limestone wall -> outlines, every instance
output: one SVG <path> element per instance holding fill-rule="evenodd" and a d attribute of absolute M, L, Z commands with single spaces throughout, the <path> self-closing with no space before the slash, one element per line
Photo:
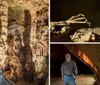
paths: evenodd
<path fill-rule="evenodd" d="M 29 64 L 34 63 L 34 66 L 32 66 L 35 71 L 35 74 L 37 78 L 42 78 L 47 76 L 48 74 L 48 67 L 47 63 L 48 51 L 48 1 L 46 0 L 0 0 L 0 34 L 1 38 L 0 39 L 2 42 L 4 41 L 3 47 L 1 46 L 0 56 L 0 60 L 3 61 L 2 64 L 0 63 L 4 67 L 7 65 L 4 65 L 4 61 L 5 61 L 8 59 L 10 62 L 10 64 L 17 63 L 12 61 L 11 57 L 13 57 L 15 60 L 18 59 L 19 66 L 15 66 L 15 67 L 20 69 L 21 72 L 19 73 L 22 73 L 24 68 L 26 64 Z M 2 54 L 3 54 L 5 58 L 2 58 Z M 5 64 L 8 64 L 7 61 Z M 0 43 L 0 45 L 2 45 L 2 43 Z M 24 67 L 21 69 L 19 68 Z M 6 48 L 3 48 L 4 46 Z"/>

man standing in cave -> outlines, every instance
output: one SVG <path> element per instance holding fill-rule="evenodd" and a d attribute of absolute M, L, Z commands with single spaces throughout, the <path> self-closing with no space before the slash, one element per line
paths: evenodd
<path fill-rule="evenodd" d="M 66 61 L 61 65 L 61 70 L 62 80 L 64 81 L 65 85 L 76 85 L 75 78 L 75 77 L 76 76 L 78 72 L 77 69 L 76 63 L 72 60 L 71 61 L 71 56 L 68 52 L 66 55 L 65 53 L 65 57 Z M 74 77 L 74 73 L 75 75 Z"/>

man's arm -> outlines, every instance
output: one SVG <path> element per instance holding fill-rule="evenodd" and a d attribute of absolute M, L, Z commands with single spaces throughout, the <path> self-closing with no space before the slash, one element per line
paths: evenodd
<path fill-rule="evenodd" d="M 61 66 L 61 71 L 62 81 L 64 76 L 63 71 L 63 63 Z"/>
<path fill-rule="evenodd" d="M 62 79 L 63 80 L 64 75 L 62 71 L 61 73 Z"/>
<path fill-rule="evenodd" d="M 76 76 L 78 73 L 77 66 L 75 62 L 74 63 L 74 70 Z"/>

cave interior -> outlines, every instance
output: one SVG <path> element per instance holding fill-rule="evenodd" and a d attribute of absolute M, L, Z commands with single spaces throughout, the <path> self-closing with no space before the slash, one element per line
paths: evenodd
<path fill-rule="evenodd" d="M 50 61 L 51 65 L 51 76 L 54 77 L 58 77 L 56 76 L 60 77 L 61 76 L 61 72 L 60 71 L 61 65 L 65 60 L 65 55 L 66 53 L 70 53 L 71 55 L 71 59 L 75 61 L 78 69 L 78 75 L 85 74 L 93 74 L 92 70 L 84 63 L 70 51 L 69 52 L 68 48 L 61 44 L 57 45 L 59 44 L 51 44 L 51 63 Z"/>

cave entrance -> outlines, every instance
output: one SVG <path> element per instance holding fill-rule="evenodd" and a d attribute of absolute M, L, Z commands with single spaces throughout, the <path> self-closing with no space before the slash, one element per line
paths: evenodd
<path fill-rule="evenodd" d="M 85 74 L 93 74 L 93 73 L 89 67 L 79 59 L 71 52 L 70 52 L 68 48 L 61 44 L 57 45 L 59 44 L 52 44 L 51 47 L 51 77 L 60 77 L 61 76 L 61 72 L 60 71 L 61 65 L 65 60 L 65 55 L 66 53 L 70 53 L 71 55 L 71 59 L 75 61 L 78 69 L 78 75 Z"/>

